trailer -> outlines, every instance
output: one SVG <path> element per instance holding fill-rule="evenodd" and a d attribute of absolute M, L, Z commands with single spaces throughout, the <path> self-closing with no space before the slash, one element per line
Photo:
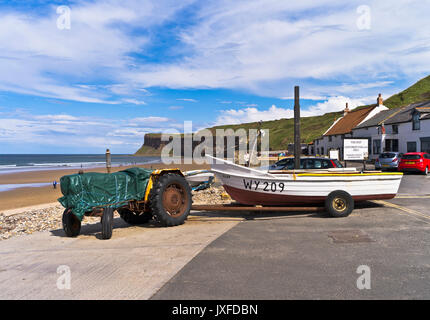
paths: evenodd
<path fill-rule="evenodd" d="M 62 218 L 63 229 L 68 237 L 75 237 L 79 235 L 81 227 L 81 222 L 85 216 L 101 217 L 102 239 L 108 239 L 112 238 L 113 218 L 115 209 L 124 221 L 131 225 L 143 224 L 154 218 L 161 226 L 168 227 L 184 224 L 189 214 L 192 203 L 191 188 L 179 169 L 164 169 L 155 171 L 137 168 L 133 168 L 111 174 L 89 173 L 65 176 L 61 178 L 61 189 L 64 196 L 58 200 L 65 208 Z"/>

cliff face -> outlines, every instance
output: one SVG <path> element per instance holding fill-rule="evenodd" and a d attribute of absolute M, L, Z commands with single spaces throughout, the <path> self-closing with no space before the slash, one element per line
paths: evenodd
<path fill-rule="evenodd" d="M 168 142 L 161 141 L 161 135 L 158 135 L 146 134 L 144 138 L 144 144 L 142 145 L 156 149 L 158 149 L 168 143 Z"/>
<path fill-rule="evenodd" d="M 161 155 L 161 151 L 162 149 L 168 142 L 161 141 L 161 134 L 146 134 L 144 138 L 144 143 L 140 149 L 134 154 L 137 155 L 141 155 L 156 156 Z"/>
<path fill-rule="evenodd" d="M 162 150 L 170 141 L 161 141 L 161 134 L 146 134 L 144 138 L 144 143 L 140 149 L 134 154 L 136 155 L 157 156 L 161 155 Z M 185 136 L 181 135 L 181 156 L 184 156 L 185 153 L 184 148 L 185 144 L 184 143 L 184 137 Z M 194 150 L 203 140 L 201 141 L 192 141 L 192 150 Z M 223 147 L 226 154 L 227 150 L 228 141 L 227 143 L 227 137 L 225 137 Z M 216 137 L 213 137 L 212 145 L 214 148 L 214 154 L 216 151 Z M 236 148 L 239 146 L 239 139 L 235 138 L 234 144 Z"/>

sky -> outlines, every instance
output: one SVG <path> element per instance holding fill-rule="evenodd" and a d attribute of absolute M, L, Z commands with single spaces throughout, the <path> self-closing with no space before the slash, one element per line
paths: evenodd
<path fill-rule="evenodd" d="M 182 132 L 186 121 L 192 121 L 194 130 L 221 124 L 233 124 L 293 117 L 293 94 L 295 84 L 300 86 L 302 116 L 311 116 L 344 109 L 346 101 L 352 107 L 375 102 L 379 92 L 386 98 L 406 88 L 430 73 L 430 0 L 354 1 L 322 0 L 318 1 L 242 0 L 165 0 L 19 1 L 0 1 L 0 153 L 103 153 L 107 147 L 114 153 L 133 153 L 143 144 L 145 132 Z"/>

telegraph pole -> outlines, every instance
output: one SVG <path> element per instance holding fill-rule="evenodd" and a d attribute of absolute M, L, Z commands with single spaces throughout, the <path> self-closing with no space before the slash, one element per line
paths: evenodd
<path fill-rule="evenodd" d="M 299 90 L 299 86 L 295 86 L 294 91 L 294 145 L 294 157 L 295 159 L 294 164 L 295 164 L 294 168 L 296 169 L 300 169 L 301 144 L 300 133 L 300 113 Z"/>

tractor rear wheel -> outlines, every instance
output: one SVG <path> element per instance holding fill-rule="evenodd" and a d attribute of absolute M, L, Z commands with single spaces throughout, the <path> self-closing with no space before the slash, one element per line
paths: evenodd
<path fill-rule="evenodd" d="M 192 199 L 190 186 L 183 176 L 175 173 L 169 173 L 159 177 L 155 182 L 150 194 L 150 205 L 151 211 L 155 219 L 162 225 L 166 227 L 175 226 L 183 224 L 187 218 L 191 209 Z"/>

